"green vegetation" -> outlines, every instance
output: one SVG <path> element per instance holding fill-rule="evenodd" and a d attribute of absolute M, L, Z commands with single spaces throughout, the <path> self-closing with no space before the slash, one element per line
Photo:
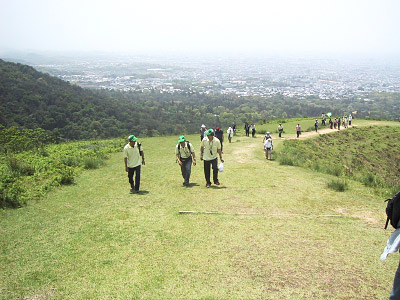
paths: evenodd
<path fill-rule="evenodd" d="M 0 157 L 0 208 L 9 207 L 19 207 L 23 205 L 28 201 L 40 198 L 55 186 L 72 184 L 76 175 L 83 169 L 93 169 L 97 168 L 103 164 L 104 159 L 108 157 L 107 154 L 120 150 L 124 142 L 122 139 L 117 139 L 105 141 L 88 141 L 74 142 L 59 144 L 46 144 L 46 142 L 52 139 L 46 135 L 43 130 L 38 129 L 34 130 L 22 130 L 15 128 L 6 129 L 0 127 L 0 140 L 2 141 Z"/>
<path fill-rule="evenodd" d="M 203 122 L 209 127 L 221 126 L 225 128 L 235 122 L 240 130 L 245 121 L 266 123 L 271 120 L 280 120 L 284 121 L 288 118 L 301 118 L 305 116 L 320 116 L 322 112 L 330 112 L 337 116 L 357 110 L 357 116 L 372 119 L 398 119 L 400 115 L 400 94 L 391 94 L 387 93 L 366 95 L 371 101 L 366 102 L 362 99 L 341 100 L 321 99 L 311 96 L 306 99 L 288 98 L 278 94 L 269 99 L 256 96 L 242 97 L 231 95 L 208 95 L 185 91 L 177 94 L 167 94 L 152 90 L 147 92 L 127 92 L 83 89 L 46 74 L 39 72 L 28 66 L 0 61 L 0 124 L 8 128 L 13 126 L 32 129 L 42 128 L 56 140 L 71 140 L 116 137 L 134 132 L 140 136 L 156 136 L 168 134 L 196 133 Z M 302 124 L 303 131 L 307 131 L 314 123 Z M 285 126 L 285 131 L 290 130 L 289 126 Z M 273 127 L 273 133 L 277 129 Z"/>
<path fill-rule="evenodd" d="M 75 184 L 62 186 L 46 195 L 41 201 L 33 201 L 21 209 L 0 210 L 0 299 L 305 299 L 383 299 L 388 297 L 398 262 L 398 255 L 392 254 L 384 264 L 379 258 L 390 232 L 382 230 L 385 221 L 384 204 L 371 188 L 349 179 L 348 190 L 340 193 L 327 188 L 328 183 L 339 178 L 302 168 L 279 165 L 277 161 L 265 161 L 262 149 L 262 134 L 253 139 L 239 135 L 233 138 L 233 144 L 224 144 L 225 171 L 219 175 L 222 186 L 206 189 L 202 162 L 192 168 L 191 187 L 183 187 L 179 166 L 175 163 L 174 148 L 178 136 L 142 138 L 147 163 L 142 169 L 142 194 L 131 195 L 121 153 L 111 154 L 104 166 L 98 169 L 81 172 L 75 179 Z M 199 153 L 199 137 L 194 135 L 187 137 Z M 201 213 L 182 215 L 178 211 L 195 211 Z M 64 149 L 69 144 L 55 146 Z"/>
<path fill-rule="evenodd" d="M 317 138 L 305 140 L 286 140 L 279 152 L 279 162 L 283 164 L 306 167 L 323 173 L 330 174 L 340 177 L 350 178 L 361 182 L 368 186 L 377 188 L 384 191 L 388 196 L 391 195 L 400 188 L 400 128 L 398 123 L 392 123 L 393 126 L 383 126 L 355 127 L 330 134 L 320 135 Z"/>

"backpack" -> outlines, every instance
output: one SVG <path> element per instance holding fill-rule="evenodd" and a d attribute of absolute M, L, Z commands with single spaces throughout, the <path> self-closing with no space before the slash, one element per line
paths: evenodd
<path fill-rule="evenodd" d="M 190 148 L 190 142 L 187 140 L 186 139 L 187 146 L 190 152 L 191 154 L 192 152 Z M 181 146 L 179 142 L 178 144 L 178 153 L 180 150 L 180 146 Z"/>
<path fill-rule="evenodd" d="M 387 203 L 387 205 L 386 210 L 387 219 L 386 221 L 385 228 L 386 230 L 390 219 L 390 224 L 396 229 L 398 228 L 398 224 L 400 219 L 400 192 L 398 192 L 392 199 L 388 199 L 384 201 L 389 203 Z"/>

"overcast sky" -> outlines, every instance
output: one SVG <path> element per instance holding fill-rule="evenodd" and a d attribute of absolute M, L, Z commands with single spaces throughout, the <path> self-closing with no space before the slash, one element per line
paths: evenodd
<path fill-rule="evenodd" d="M 116 51 L 137 53 L 154 52 L 259 53 L 274 54 L 287 53 L 357 55 L 400 55 L 400 0 L 260 0 L 195 0 L 109 0 L 0 0 L 0 51 L 17 50 L 28 51 Z"/>

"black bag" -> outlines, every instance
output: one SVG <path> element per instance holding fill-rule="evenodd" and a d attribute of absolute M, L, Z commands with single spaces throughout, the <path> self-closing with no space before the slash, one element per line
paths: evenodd
<path fill-rule="evenodd" d="M 392 199 L 388 199 L 384 201 L 389 203 L 387 203 L 386 212 L 387 218 L 385 226 L 386 230 L 390 219 L 390 223 L 396 230 L 400 219 L 400 192 L 398 192 Z"/>

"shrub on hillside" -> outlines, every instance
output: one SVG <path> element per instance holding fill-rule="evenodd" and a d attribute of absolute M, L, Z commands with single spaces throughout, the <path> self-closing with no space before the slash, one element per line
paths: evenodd
<path fill-rule="evenodd" d="M 338 192 L 343 192 L 347 190 L 348 190 L 348 183 L 344 180 L 332 180 L 327 184 L 328 188 L 329 188 Z"/>

